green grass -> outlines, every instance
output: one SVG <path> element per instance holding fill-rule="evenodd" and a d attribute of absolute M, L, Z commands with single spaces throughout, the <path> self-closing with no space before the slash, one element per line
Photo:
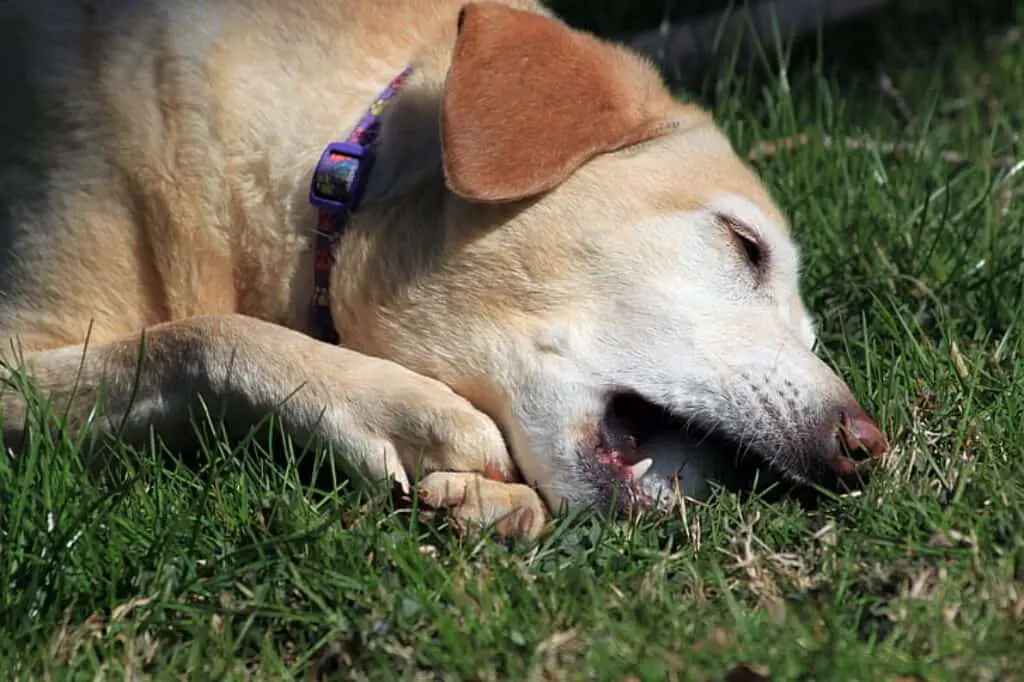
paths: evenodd
<path fill-rule="evenodd" d="M 724 495 L 710 508 L 690 506 L 682 517 L 613 524 L 586 515 L 564 520 L 538 547 L 457 538 L 445 522 L 356 492 L 315 493 L 295 465 L 305 456 L 258 442 L 235 447 L 211 437 L 196 467 L 154 447 L 138 453 L 112 448 L 118 467 L 105 474 L 87 470 L 76 445 L 37 430 L 24 457 L 0 459 L 0 678 L 279 679 L 321 673 L 343 679 L 721 679 L 741 661 L 766 668 L 777 680 L 1024 679 L 1024 362 L 1024 181 L 1021 113 L 1024 107 L 1024 10 L 999 6 L 986 12 L 945 9 L 929 24 L 918 14 L 908 23 L 901 8 L 857 26 L 855 37 L 831 34 L 823 47 L 798 50 L 784 75 L 776 55 L 766 56 L 767 79 L 724 69 L 703 91 L 741 151 L 763 141 L 806 135 L 807 142 L 756 163 L 789 215 L 805 255 L 805 295 L 819 319 L 824 350 L 895 444 L 884 471 L 860 495 L 840 497 L 811 513 L 788 501 L 771 504 Z M 877 84 L 883 70 L 902 93 L 912 117 L 901 118 Z M 854 139 L 865 148 L 825 148 L 823 138 Z M 908 143 L 899 154 L 871 149 L 887 143 Z M 963 161 L 941 158 L 954 150 Z"/>

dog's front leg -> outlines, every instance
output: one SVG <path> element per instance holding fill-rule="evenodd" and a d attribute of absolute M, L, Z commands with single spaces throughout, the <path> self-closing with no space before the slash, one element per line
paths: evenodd
<path fill-rule="evenodd" d="M 8 387 L 3 389 L 2 404 L 6 445 L 17 448 L 26 436 L 27 416 L 26 387 L 16 385 L 27 377 L 58 415 L 67 415 L 60 428 L 76 433 L 84 428 L 143 444 L 152 432 L 170 443 L 192 430 L 190 420 L 208 414 L 235 434 L 243 434 L 270 413 L 278 415 L 286 432 L 300 444 L 319 437 L 353 468 L 361 468 L 372 480 L 394 479 L 408 490 L 410 472 L 487 472 L 486 496 L 472 498 L 461 514 L 467 520 L 491 520 L 495 509 L 508 509 L 508 500 L 523 501 L 527 506 L 543 508 L 532 489 L 517 485 L 510 496 L 497 493 L 513 475 L 514 468 L 499 430 L 492 420 L 438 381 L 416 374 L 394 363 L 323 343 L 283 327 L 241 315 L 194 318 L 156 326 L 139 335 L 46 351 L 28 352 L 15 361 L 10 352 L 4 354 Z M 451 480 L 436 477 L 427 479 L 438 505 L 459 507 L 462 499 L 436 494 L 438 485 Z"/>

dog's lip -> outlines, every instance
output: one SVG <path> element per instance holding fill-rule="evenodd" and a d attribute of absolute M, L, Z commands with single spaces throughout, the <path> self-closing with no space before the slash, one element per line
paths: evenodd
<path fill-rule="evenodd" d="M 833 474 L 845 481 L 852 481 L 858 477 L 875 470 L 879 467 L 880 463 L 878 459 L 872 458 L 860 459 L 849 456 L 845 454 L 840 454 L 828 463 Z"/>
<path fill-rule="evenodd" d="M 770 451 L 735 438 L 722 424 L 667 408 L 639 394 L 620 391 L 607 395 L 606 412 L 597 431 L 590 431 L 580 450 L 584 464 L 580 472 L 594 502 L 612 501 L 619 514 L 629 514 L 631 509 L 670 511 L 684 500 L 709 501 L 718 487 L 741 494 L 757 491 L 772 495 L 813 494 L 817 490 L 839 491 L 860 489 L 868 479 L 878 460 L 859 458 L 841 446 L 828 452 Z M 608 411 L 622 395 L 638 401 L 643 413 L 654 418 L 624 452 L 618 455 L 602 450 L 615 430 L 609 431 Z M 625 430 L 629 436 L 630 425 L 627 421 Z"/>
<path fill-rule="evenodd" d="M 679 481 L 684 470 L 699 459 L 701 468 L 713 461 L 714 473 L 712 479 L 723 474 L 739 482 L 745 477 L 743 460 L 755 468 L 766 467 L 791 483 L 807 484 L 819 478 L 812 472 L 804 472 L 783 466 L 774 458 L 737 442 L 715 425 L 708 424 L 696 416 L 680 413 L 634 392 L 619 390 L 608 393 L 606 411 L 601 423 L 599 440 L 592 453 L 602 465 L 615 471 L 623 483 L 640 497 L 648 487 L 670 489 Z M 876 460 L 856 458 L 843 449 L 819 460 L 824 476 L 819 484 L 833 477 L 846 484 L 852 483 L 876 466 Z M 653 456 L 644 448 L 655 439 L 660 440 Z"/>
<path fill-rule="evenodd" d="M 841 455 L 836 457 L 829 463 L 834 473 L 842 478 L 855 476 L 859 469 L 858 462 L 847 456 Z"/>
<path fill-rule="evenodd" d="M 621 485 L 630 491 L 633 501 L 641 503 L 653 502 L 652 497 L 668 495 L 675 498 L 677 485 L 682 481 L 685 470 L 690 477 L 697 471 L 704 473 L 703 463 L 695 470 L 692 465 L 698 457 L 719 457 L 723 463 L 729 460 L 727 453 L 737 450 L 725 445 L 712 429 L 705 428 L 691 417 L 677 413 L 632 391 L 617 390 L 608 392 L 604 414 L 600 420 L 596 437 L 585 450 L 604 471 L 613 473 Z"/>
<path fill-rule="evenodd" d="M 654 464 L 654 459 L 650 457 L 643 457 L 639 456 L 633 457 L 625 456 L 615 451 L 601 448 L 594 454 L 601 463 L 615 468 L 623 479 L 632 482 L 638 482 L 649 473 Z"/>

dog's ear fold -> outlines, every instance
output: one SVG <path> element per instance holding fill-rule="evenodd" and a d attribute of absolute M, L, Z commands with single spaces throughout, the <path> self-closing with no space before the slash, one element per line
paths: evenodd
<path fill-rule="evenodd" d="M 669 98 L 656 74 L 635 57 L 592 36 L 574 30 L 555 19 L 489 2 L 467 4 L 459 14 L 459 30 L 442 105 L 441 126 L 444 172 L 449 189 L 471 202 L 500 202 L 527 198 L 555 187 L 592 157 L 650 139 L 663 131 L 665 102 Z"/>

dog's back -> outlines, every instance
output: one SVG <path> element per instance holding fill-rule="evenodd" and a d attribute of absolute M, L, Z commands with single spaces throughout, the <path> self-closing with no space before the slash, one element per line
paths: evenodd
<path fill-rule="evenodd" d="M 45 348 L 72 342 L 91 328 L 105 336 L 122 334 L 157 323 L 202 314 L 241 312 L 293 326 L 303 325 L 309 278 L 304 268 L 311 229 L 308 206 L 301 200 L 310 164 L 325 142 L 344 133 L 379 90 L 424 45 L 437 40 L 439 31 L 453 34 L 460 0 L 315 1 L 298 3 L 275 0 L 123 0 L 18 2 L 4 11 L 19 55 L 3 64 L 19 63 L 20 90 L 0 132 L 20 138 L 19 146 L 5 140 L 6 166 L 18 169 L 21 182 L 8 181 L 10 202 L 2 228 L 5 259 L 0 268 L 0 316 L 6 331 Z M 48 306 L 29 305 L 45 295 Z"/>

